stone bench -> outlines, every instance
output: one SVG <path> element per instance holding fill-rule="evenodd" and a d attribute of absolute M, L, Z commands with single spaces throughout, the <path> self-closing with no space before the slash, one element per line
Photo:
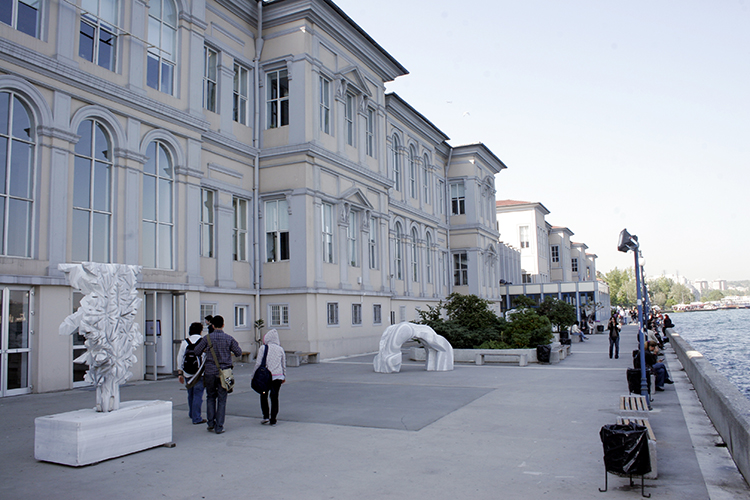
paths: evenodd
<path fill-rule="evenodd" d="M 498 353 L 496 350 L 488 351 L 477 350 L 475 354 L 475 365 L 483 365 L 487 361 L 485 357 L 494 358 L 500 358 L 511 359 L 511 361 L 517 361 L 520 367 L 528 366 L 528 354 L 524 353 Z"/>
<path fill-rule="evenodd" d="M 296 351 L 294 352 L 286 352 L 287 366 L 295 367 L 299 367 L 303 361 L 309 364 L 316 364 L 319 362 L 318 358 L 319 352 L 306 352 Z"/>

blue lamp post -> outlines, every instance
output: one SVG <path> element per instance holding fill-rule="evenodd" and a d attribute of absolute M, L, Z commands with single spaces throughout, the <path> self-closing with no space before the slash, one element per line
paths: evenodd
<path fill-rule="evenodd" d="M 641 378 L 641 394 L 646 395 L 646 399 L 648 403 L 649 411 L 651 408 L 650 396 L 648 393 L 648 385 L 646 373 L 645 356 L 645 347 L 644 336 L 645 332 L 644 323 L 644 316 L 642 295 L 641 274 L 641 268 L 639 264 L 639 246 L 637 236 L 629 234 L 627 230 L 623 229 L 619 235 L 618 250 L 625 253 L 632 250 L 634 254 L 637 298 L 637 307 L 639 322 L 639 332 L 638 339 L 639 343 Z"/>

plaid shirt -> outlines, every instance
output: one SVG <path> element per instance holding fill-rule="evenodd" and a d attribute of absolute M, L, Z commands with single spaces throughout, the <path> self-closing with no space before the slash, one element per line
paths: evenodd
<path fill-rule="evenodd" d="M 225 333 L 220 329 L 215 329 L 210 335 L 213 347 L 221 369 L 224 369 L 233 367 L 232 362 L 231 353 L 234 353 L 238 357 L 242 355 L 242 351 L 237 341 L 231 336 Z M 204 375 L 211 375 L 218 376 L 219 370 L 215 365 L 213 356 L 208 348 L 207 335 L 198 342 L 194 350 L 196 355 L 200 356 L 203 352 L 207 352 L 206 357 Z"/>

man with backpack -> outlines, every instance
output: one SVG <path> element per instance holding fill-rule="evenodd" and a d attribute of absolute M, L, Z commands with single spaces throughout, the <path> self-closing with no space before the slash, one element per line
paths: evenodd
<path fill-rule="evenodd" d="M 178 370 L 179 382 L 185 384 L 187 389 L 188 397 L 189 416 L 194 424 L 206 423 L 206 419 L 202 419 L 201 415 L 201 411 L 204 389 L 203 376 L 203 372 L 205 360 L 205 354 L 199 356 L 195 352 L 195 347 L 202 338 L 201 334 L 203 328 L 201 323 L 195 322 L 190 325 L 188 338 L 182 341 L 178 354 L 179 366 Z"/>

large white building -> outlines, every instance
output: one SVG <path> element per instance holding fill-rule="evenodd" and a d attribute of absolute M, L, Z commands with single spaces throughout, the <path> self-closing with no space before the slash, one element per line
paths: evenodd
<path fill-rule="evenodd" d="M 513 297 L 524 295 L 540 302 L 548 295 L 575 305 L 578 317 L 594 314 L 599 322 L 609 316 L 610 304 L 607 284 L 596 279 L 596 254 L 587 253 L 588 245 L 570 240 L 574 233 L 567 227 L 553 226 L 545 220 L 550 211 L 541 203 L 512 200 L 497 200 L 496 207 L 498 228 L 502 240 L 520 249 L 521 280 L 503 285 L 501 290 L 503 297 L 501 305 L 504 310 L 512 307 Z"/>
<path fill-rule="evenodd" d="M 138 286 L 144 302 L 139 318 L 147 343 L 137 354 L 136 379 L 174 372 L 176 350 L 190 323 L 210 314 L 223 314 L 229 331 L 249 353 L 256 351 L 257 320 L 277 329 L 285 349 L 319 352 L 325 358 L 376 350 L 382 330 L 391 322 L 416 319 L 416 308 L 435 303 L 453 291 L 476 294 L 500 304 L 502 282 L 511 282 L 521 269 L 518 251 L 499 243 L 495 208 L 495 175 L 506 167 L 484 144 L 450 147 L 447 136 L 399 97 L 385 92 L 385 84 L 408 72 L 330 0 L 276 0 L 268 2 L 225 0 L 39 0 L 9 0 L 0 24 L 0 143 L 4 157 L 0 185 L 0 282 L 2 319 L 0 396 L 65 389 L 81 384 L 84 367 L 72 362 L 84 349 L 81 336 L 59 337 L 58 326 L 80 301 L 57 268 L 63 262 L 95 261 L 142 265 Z"/>

